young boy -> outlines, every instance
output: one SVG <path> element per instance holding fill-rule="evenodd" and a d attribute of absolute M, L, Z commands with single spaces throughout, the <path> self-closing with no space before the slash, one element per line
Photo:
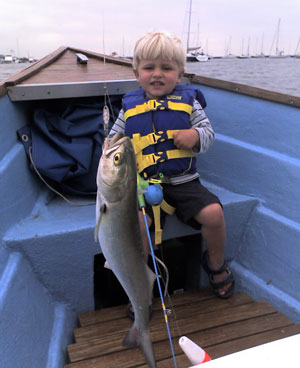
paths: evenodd
<path fill-rule="evenodd" d="M 228 298 L 233 294 L 234 282 L 231 271 L 224 260 L 225 236 L 225 225 L 222 206 L 218 198 L 201 185 L 196 167 L 195 153 L 205 153 L 214 141 L 214 132 L 197 98 L 202 97 L 191 87 L 180 85 L 184 71 L 186 56 L 181 42 L 177 37 L 166 32 L 148 33 L 137 41 L 134 52 L 133 63 L 133 71 L 141 88 L 125 95 L 123 101 L 123 107 L 110 133 L 110 138 L 117 132 L 122 132 L 131 137 L 135 147 L 138 170 L 142 176 L 148 178 L 157 177 L 161 172 L 164 176 L 163 190 L 165 201 L 176 208 L 176 215 L 185 223 L 202 230 L 202 235 L 207 248 L 202 260 L 204 268 L 208 274 L 210 283 L 219 298 Z M 144 248 L 148 250 L 148 239 L 142 214 L 140 212 L 140 224 Z M 148 224 L 149 228 L 153 222 L 153 214 L 149 205 L 146 209 Z M 205 101 L 203 97 L 201 102 Z"/>

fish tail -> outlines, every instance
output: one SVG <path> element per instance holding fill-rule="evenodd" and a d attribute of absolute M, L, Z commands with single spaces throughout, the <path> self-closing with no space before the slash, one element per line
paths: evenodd
<path fill-rule="evenodd" d="M 139 330 L 136 325 L 135 322 L 127 333 L 123 341 L 123 345 L 129 347 L 134 347 L 139 346 L 139 342 L 140 338 Z"/>
<path fill-rule="evenodd" d="M 139 327 L 138 327 L 135 322 L 133 325 L 126 335 L 123 341 L 123 345 L 127 346 L 128 347 L 139 347 L 144 355 L 145 359 L 147 363 L 150 368 L 156 368 L 157 366 L 155 360 L 153 349 L 152 342 L 149 330 L 140 331 Z"/>

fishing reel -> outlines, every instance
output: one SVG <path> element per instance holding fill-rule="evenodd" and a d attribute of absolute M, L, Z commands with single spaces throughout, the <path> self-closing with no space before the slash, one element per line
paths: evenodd
<path fill-rule="evenodd" d="M 160 175 L 160 179 L 151 179 L 147 180 L 143 179 L 137 172 L 138 197 L 138 199 L 140 207 L 145 207 L 145 200 L 149 205 L 154 206 L 161 204 L 163 200 L 163 192 L 162 188 L 160 184 L 162 182 L 163 178 L 162 174 Z"/>
<path fill-rule="evenodd" d="M 161 186 L 158 184 L 152 184 L 148 185 L 147 189 L 144 195 L 147 203 L 152 206 L 158 205 L 162 202 L 163 198 L 163 192 Z"/>

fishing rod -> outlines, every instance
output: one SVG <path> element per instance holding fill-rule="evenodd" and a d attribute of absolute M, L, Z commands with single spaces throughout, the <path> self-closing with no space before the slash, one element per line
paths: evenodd
<path fill-rule="evenodd" d="M 143 216 L 148 239 L 149 246 L 155 273 L 162 307 L 168 336 L 171 350 L 174 364 L 174 368 L 177 368 L 177 364 L 173 345 L 172 338 L 169 325 L 167 311 L 165 305 L 164 299 L 160 282 L 160 279 L 153 247 L 150 232 L 148 226 L 145 208 L 146 204 L 145 203 L 144 191 L 148 194 L 147 203 L 151 200 L 154 202 L 148 204 L 153 205 L 157 205 L 161 203 L 163 199 L 162 188 L 157 184 L 149 186 L 149 182 L 141 178 L 141 176 L 137 172 L 138 194 L 138 198 L 139 206 L 142 211 Z M 149 192 L 149 188 L 156 187 L 152 198 Z M 148 187 L 148 193 L 146 192 Z"/>

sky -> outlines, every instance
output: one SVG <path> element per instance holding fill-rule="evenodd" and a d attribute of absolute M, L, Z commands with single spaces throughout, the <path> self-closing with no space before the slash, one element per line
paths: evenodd
<path fill-rule="evenodd" d="M 154 0 L 150 1 L 134 0 L 0 0 L 0 54 L 11 54 L 39 59 L 62 46 L 68 46 L 108 54 L 115 52 L 122 56 L 131 56 L 136 40 L 147 32 L 164 30 L 176 34 L 186 47 L 188 30 L 188 0 Z M 210 54 L 216 56 L 223 55 L 228 53 L 237 54 L 247 53 L 248 47 L 251 54 L 263 52 L 269 54 L 275 52 L 275 36 L 280 18 L 280 27 L 278 48 L 288 54 L 294 54 L 300 35 L 300 0 L 193 0 L 192 7 L 190 33 L 190 46 L 201 46 Z"/>

